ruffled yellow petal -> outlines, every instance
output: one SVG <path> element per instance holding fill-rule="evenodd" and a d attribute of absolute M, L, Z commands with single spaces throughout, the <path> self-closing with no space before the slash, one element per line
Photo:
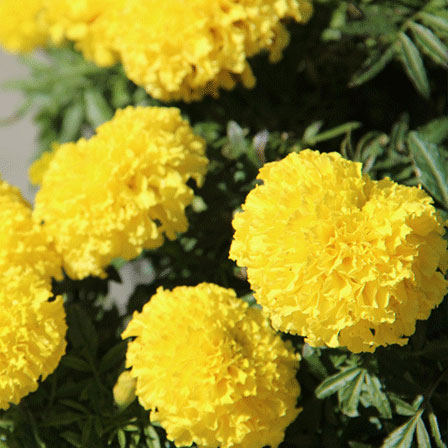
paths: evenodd
<path fill-rule="evenodd" d="M 115 258 L 133 259 L 143 250 L 159 247 L 165 238 L 175 239 L 177 233 L 187 231 L 188 224 L 184 210 L 193 200 L 193 191 L 186 183 L 192 178 L 200 185 L 207 169 L 207 159 L 204 155 L 205 147 L 204 141 L 193 133 L 192 129 L 175 108 L 129 108 L 118 111 L 113 119 L 99 127 L 96 135 L 88 140 L 81 139 L 76 143 L 67 143 L 59 146 L 43 176 L 41 188 L 36 197 L 34 215 L 35 222 L 44 222 L 43 226 L 63 259 L 65 269 L 72 278 L 83 278 L 89 275 L 104 276 L 104 269 Z"/>
<path fill-rule="evenodd" d="M 290 344 L 283 341 L 272 329 L 262 311 L 252 308 L 237 298 L 234 291 L 211 284 L 203 283 L 195 287 L 178 287 L 170 291 L 160 288 L 139 314 L 135 313 L 122 337 L 137 337 L 128 345 L 127 366 L 132 368 L 131 373 L 137 380 L 136 393 L 142 406 L 151 410 L 151 420 L 160 422 L 167 432 L 168 438 L 178 446 L 190 446 L 193 442 L 202 447 L 243 448 L 260 448 L 269 445 L 275 448 L 283 441 L 285 428 L 295 419 L 299 411 L 295 406 L 300 389 L 295 377 L 298 359 Z"/>
<path fill-rule="evenodd" d="M 259 178 L 264 182 L 248 195 L 242 211 L 234 217 L 235 234 L 229 256 L 248 269 L 248 277 L 259 303 L 270 313 L 273 326 L 280 330 L 305 336 L 311 345 L 346 346 L 353 352 L 372 351 L 380 345 L 397 344 L 404 345 L 415 329 L 416 319 L 427 319 L 431 310 L 441 302 L 447 290 L 447 282 L 444 277 L 447 255 L 443 224 L 428 195 L 420 188 L 401 186 L 387 179 L 378 182 L 361 173 L 361 164 L 348 161 L 335 153 L 326 154 L 305 150 L 298 154 L 291 154 L 281 161 L 268 164 L 260 170 Z"/>

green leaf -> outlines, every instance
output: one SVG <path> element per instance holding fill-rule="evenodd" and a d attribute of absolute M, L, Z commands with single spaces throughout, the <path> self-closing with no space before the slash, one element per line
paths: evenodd
<path fill-rule="evenodd" d="M 416 88 L 420 93 L 423 96 L 428 99 L 430 95 L 430 90 L 429 83 L 420 53 L 410 38 L 403 32 L 398 36 L 401 43 L 401 60 L 406 72 Z"/>
<path fill-rule="evenodd" d="M 321 381 L 329 376 L 327 370 L 322 362 L 320 357 L 320 353 L 319 349 L 315 349 L 307 344 L 304 344 L 302 351 L 302 356 L 308 367 L 312 375 Z"/>
<path fill-rule="evenodd" d="M 117 364 L 124 361 L 126 351 L 127 347 L 127 341 L 122 341 L 110 348 L 102 358 L 100 362 L 99 371 L 103 372 L 108 370 Z"/>
<path fill-rule="evenodd" d="M 417 420 L 417 423 L 416 428 L 418 447 L 421 448 L 431 448 L 431 444 L 428 432 L 423 421 L 421 417 Z"/>
<path fill-rule="evenodd" d="M 314 138 L 317 135 L 323 124 L 323 121 L 316 121 L 307 126 L 307 127 L 304 132 L 302 139 L 303 143 L 306 145 L 309 140 Z"/>
<path fill-rule="evenodd" d="M 125 432 L 121 429 L 120 428 L 117 432 L 117 436 L 119 443 L 120 448 L 126 448 L 126 436 Z"/>
<path fill-rule="evenodd" d="M 334 375 L 333 375 L 325 380 L 316 388 L 315 392 L 316 398 L 323 399 L 333 394 L 342 388 L 346 386 L 357 377 L 362 373 L 362 369 L 358 367 L 354 367 L 345 369 Z"/>
<path fill-rule="evenodd" d="M 85 417 L 79 413 L 71 412 L 59 412 L 59 413 L 46 417 L 45 419 L 40 425 L 44 427 L 60 426 L 67 425 L 81 420 Z"/>
<path fill-rule="evenodd" d="M 361 123 L 355 121 L 353 122 L 348 122 L 342 125 L 333 128 L 316 135 L 308 140 L 309 145 L 313 145 L 319 142 L 329 140 L 336 137 L 341 135 L 346 134 L 361 127 Z"/>
<path fill-rule="evenodd" d="M 420 410 L 404 424 L 391 433 L 383 442 L 382 448 L 410 448 L 412 444 L 413 439 L 416 428 L 417 422 L 420 418 L 424 410 Z"/>
<path fill-rule="evenodd" d="M 435 62 L 444 66 L 448 68 L 448 49 L 438 37 L 429 29 L 421 25 L 414 22 L 410 22 L 410 27 L 414 35 L 415 40 L 421 47 Z"/>
<path fill-rule="evenodd" d="M 395 409 L 397 414 L 404 416 L 411 416 L 415 415 L 416 410 L 414 406 L 406 402 L 395 395 L 393 394 L 389 394 L 389 397 L 391 400 L 395 405 Z"/>
<path fill-rule="evenodd" d="M 444 156 L 437 145 L 426 142 L 418 132 L 413 131 L 409 133 L 408 140 L 409 149 L 415 165 L 418 171 L 418 176 L 423 184 L 431 194 L 441 203 L 448 207 L 448 187 L 446 183 L 448 176 L 448 167 Z"/>
<path fill-rule="evenodd" d="M 365 381 L 365 388 L 368 395 L 370 404 L 376 408 L 382 417 L 388 419 L 392 418 L 392 413 L 389 401 L 386 394 L 382 391 L 382 385 L 379 379 L 373 374 L 367 373 Z"/>
<path fill-rule="evenodd" d="M 424 23 L 429 26 L 433 29 L 437 31 L 437 30 L 445 33 L 448 33 L 448 19 L 440 15 L 437 15 L 431 14 L 427 12 L 420 12 L 418 16 L 423 22 Z"/>
<path fill-rule="evenodd" d="M 343 389 L 339 389 L 338 393 L 338 397 L 341 404 L 341 411 L 346 415 L 350 417 L 355 417 L 359 416 L 358 407 L 363 384 L 365 379 L 366 371 L 362 370 L 360 374 Z"/>
<path fill-rule="evenodd" d="M 75 433 L 71 431 L 66 431 L 62 433 L 61 432 L 61 437 L 71 444 L 73 446 L 77 448 L 82 448 L 82 443 L 80 435 Z"/>
<path fill-rule="evenodd" d="M 90 317 L 82 307 L 78 304 L 71 304 L 67 308 L 68 337 L 75 348 L 88 348 L 91 353 L 96 353 L 98 346 L 98 339 L 96 331 Z"/>
<path fill-rule="evenodd" d="M 82 100 L 76 102 L 68 107 L 63 114 L 63 118 L 59 138 L 59 142 L 62 143 L 72 141 L 78 137 L 81 132 L 81 128 L 84 118 L 84 104 Z"/>
<path fill-rule="evenodd" d="M 152 425 L 149 425 L 144 428 L 144 433 L 146 437 L 146 443 L 148 448 L 161 448 L 161 445 L 158 433 L 157 432 Z"/>
<path fill-rule="evenodd" d="M 422 137 L 426 141 L 430 143 L 436 144 L 440 144 L 448 138 L 448 117 L 442 117 L 431 121 L 425 125 L 418 128 L 418 132 Z"/>
<path fill-rule="evenodd" d="M 69 355 L 66 355 L 62 358 L 60 363 L 65 366 L 72 369 L 83 372 L 90 372 L 91 370 L 91 366 L 83 359 L 75 355 L 67 354 Z"/>
<path fill-rule="evenodd" d="M 86 114 L 88 122 L 96 129 L 100 125 L 105 122 L 111 119 L 113 115 L 113 111 L 104 97 L 98 90 L 92 88 L 88 89 L 84 92 L 84 97 Z"/>
<path fill-rule="evenodd" d="M 394 44 L 387 48 L 387 50 L 381 53 L 377 53 L 366 61 L 363 66 L 359 71 L 355 73 L 349 83 L 349 87 L 356 87 L 372 79 L 378 75 L 387 65 L 393 58 L 397 51 L 397 46 Z"/>
<path fill-rule="evenodd" d="M 429 420 L 432 437 L 434 438 L 437 448 L 447 448 L 447 446 L 442 440 L 440 432 L 437 418 L 432 409 L 431 409 L 428 415 L 428 420 Z"/>

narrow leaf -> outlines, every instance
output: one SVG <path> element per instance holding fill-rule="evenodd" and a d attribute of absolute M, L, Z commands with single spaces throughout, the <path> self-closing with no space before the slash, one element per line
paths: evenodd
<path fill-rule="evenodd" d="M 430 143 L 439 144 L 448 138 L 448 117 L 443 117 L 431 121 L 425 125 L 418 128 L 418 133 L 422 136 L 424 140 Z"/>
<path fill-rule="evenodd" d="M 361 374 L 362 369 L 358 367 L 354 367 L 350 368 L 347 368 L 323 381 L 315 390 L 315 394 L 317 398 L 322 399 L 327 397 L 331 395 L 347 385 L 351 381 Z"/>
<path fill-rule="evenodd" d="M 94 326 L 87 312 L 78 304 L 71 304 L 67 308 L 68 337 L 75 348 L 88 348 L 91 353 L 96 353 L 98 346 L 98 337 Z"/>
<path fill-rule="evenodd" d="M 92 88 L 85 91 L 84 96 L 86 111 L 87 120 L 91 124 L 93 128 L 97 128 L 98 126 L 112 118 L 113 112 L 106 100 L 103 96 L 99 91 Z"/>
<path fill-rule="evenodd" d="M 446 183 L 448 176 L 448 170 L 446 161 L 438 146 L 430 143 L 426 142 L 418 132 L 413 131 L 409 133 L 408 140 L 409 149 L 420 178 L 423 184 L 432 195 L 441 203 L 448 207 L 448 187 Z"/>
<path fill-rule="evenodd" d="M 421 12 L 420 14 L 419 12 L 419 17 L 423 22 L 424 23 L 432 28 L 437 31 L 442 31 L 440 32 L 448 33 L 448 19 L 444 17 L 439 15 L 435 15 L 425 12 Z"/>
<path fill-rule="evenodd" d="M 403 66 L 409 77 L 418 91 L 426 98 L 429 98 L 430 94 L 430 89 L 427 76 L 420 53 L 413 42 L 403 31 L 399 36 L 399 39 L 401 43 L 401 58 Z"/>
<path fill-rule="evenodd" d="M 447 448 L 446 444 L 442 441 L 437 418 L 433 411 L 431 410 L 428 415 L 428 418 L 430 425 L 432 437 L 434 438 L 437 448 Z"/>
<path fill-rule="evenodd" d="M 84 119 L 84 105 L 83 101 L 78 101 L 67 108 L 64 113 L 59 138 L 59 142 L 62 143 L 71 141 L 75 139 L 79 136 L 81 127 Z"/>
<path fill-rule="evenodd" d="M 414 22 L 410 22 L 410 27 L 414 35 L 416 41 L 427 54 L 437 63 L 441 64 L 446 67 L 448 67 L 448 49 L 438 37 L 429 29 L 421 25 Z"/>
<path fill-rule="evenodd" d="M 372 79 L 378 75 L 387 65 L 393 58 L 397 51 L 396 45 L 390 45 L 385 52 L 378 54 L 374 55 L 374 57 L 368 59 L 360 70 L 356 72 L 349 83 L 349 87 L 355 87 L 360 85 Z"/>
<path fill-rule="evenodd" d="M 388 419 L 392 418 L 392 413 L 389 401 L 386 394 L 383 392 L 381 382 L 376 376 L 371 374 L 367 374 L 365 381 L 366 389 L 370 399 L 370 403 L 376 408 L 382 417 Z"/>
<path fill-rule="evenodd" d="M 344 395 L 341 409 L 344 414 L 350 417 L 355 417 L 359 416 L 358 408 L 360 397 L 361 392 L 365 377 L 367 371 L 362 370 L 358 377 L 351 382 L 347 388 L 347 392 Z"/>
<path fill-rule="evenodd" d="M 417 420 L 416 430 L 418 446 L 420 448 L 431 448 L 431 444 L 428 432 L 423 421 L 421 417 Z"/>
<path fill-rule="evenodd" d="M 420 410 L 404 424 L 391 433 L 383 442 L 382 448 L 410 448 L 413 440 L 417 422 L 424 410 Z"/>
<path fill-rule="evenodd" d="M 347 133 L 357 129 L 362 126 L 360 122 L 348 122 L 344 124 L 318 134 L 308 140 L 308 143 L 312 145 L 319 142 L 332 139 L 336 137 Z"/>

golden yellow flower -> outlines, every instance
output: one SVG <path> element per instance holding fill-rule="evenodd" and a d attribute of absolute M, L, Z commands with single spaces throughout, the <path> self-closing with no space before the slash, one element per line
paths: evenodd
<path fill-rule="evenodd" d="M 61 277 L 61 259 L 48 243 L 39 225 L 32 222 L 30 206 L 22 199 L 18 190 L 0 180 L 0 409 L 7 409 L 11 403 L 17 404 L 25 395 L 37 389 L 39 378 L 45 379 L 56 367 L 65 351 L 65 335 L 66 331 L 65 314 L 61 296 L 49 303 L 51 295 L 51 277 Z"/>
<path fill-rule="evenodd" d="M 208 94 L 216 96 L 220 88 L 231 89 L 240 81 L 247 87 L 251 87 L 256 83 L 247 59 L 264 50 L 269 51 L 271 63 L 280 60 L 284 48 L 289 42 L 289 34 L 281 21 L 291 19 L 300 22 L 308 21 L 312 13 L 311 0 L 188 0 L 171 0 L 164 2 L 156 0 L 26 0 L 32 8 L 19 8 L 10 0 L 0 0 L 0 5 L 5 4 L 2 16 L 7 27 L 0 34 L 0 40 L 6 48 L 16 51 L 25 51 L 44 44 L 48 40 L 58 45 L 67 39 L 75 42 L 76 48 L 82 51 L 86 58 L 101 66 L 107 66 L 121 61 L 129 78 L 137 84 L 143 86 L 153 97 L 163 100 L 197 100 Z M 9 25 L 19 23 L 14 14 L 16 9 L 20 9 L 19 17 L 26 15 L 25 20 L 20 20 L 20 27 Z"/>
<path fill-rule="evenodd" d="M 175 239 L 178 232 L 183 232 L 189 227 L 184 210 L 193 200 L 193 191 L 186 183 L 192 178 L 200 185 L 206 170 L 208 161 L 204 155 L 205 145 L 203 140 L 195 134 L 176 108 L 129 108 L 118 111 L 113 119 L 99 127 L 96 135 L 88 140 L 81 139 L 76 143 L 69 143 L 59 146 L 45 169 L 45 163 L 37 171 L 42 179 L 42 186 L 36 197 L 34 215 L 35 222 L 44 222 L 43 226 L 63 258 L 64 266 L 68 275 L 78 279 L 91 275 L 102 276 L 113 258 L 131 259 L 139 255 L 143 249 L 157 248 L 163 243 L 165 234 L 169 239 Z"/>
<path fill-rule="evenodd" d="M 47 39 L 47 34 L 41 26 L 39 22 L 39 17 L 42 7 L 43 0 L 24 0 L 20 2 L 13 0 L 0 0 L 0 46 L 11 52 L 17 53 L 22 52 L 27 52 L 46 43 Z"/>
<path fill-rule="evenodd" d="M 122 8 L 114 8 L 103 21 L 102 28 L 108 28 L 107 36 L 114 36 L 114 47 L 120 55 L 127 76 L 137 84 L 143 86 L 153 97 L 167 101 L 181 99 L 187 101 L 200 99 L 206 94 L 216 95 L 220 88 L 231 89 L 239 81 L 249 88 L 256 83 L 247 59 L 263 50 L 269 51 L 272 63 L 279 60 L 283 49 L 289 42 L 289 35 L 280 20 L 290 18 L 303 23 L 310 18 L 312 11 L 311 3 L 307 0 L 189 0 L 188 5 L 182 0 L 172 0 L 165 2 L 154 0 L 127 0 Z M 83 49 L 84 43 L 79 44 Z"/>
<path fill-rule="evenodd" d="M 405 345 L 414 331 L 416 319 L 427 319 L 432 309 L 441 302 L 447 290 L 447 282 L 444 277 L 447 265 L 447 253 L 442 220 L 432 205 L 432 200 L 422 189 L 398 185 L 389 179 L 374 181 L 361 173 L 361 164 L 345 160 L 338 153 L 322 154 L 308 149 L 262 167 L 258 178 L 264 182 L 249 193 L 241 213 L 236 214 L 233 224 L 236 231 L 229 256 L 247 269 L 248 277 L 259 303 L 269 312 L 274 328 L 304 336 L 310 345 L 346 346 L 353 352 L 374 351 L 376 347 L 391 344 Z"/>
<path fill-rule="evenodd" d="M 159 288 L 140 313 L 135 313 L 122 337 L 137 337 L 128 346 L 127 367 L 132 367 L 131 373 L 137 380 L 136 393 L 143 407 L 151 410 L 151 420 L 160 422 L 167 432 L 168 438 L 178 446 L 188 446 L 195 442 L 200 447 L 241 448 L 261 448 L 267 444 L 275 448 L 283 441 L 285 428 L 297 417 L 296 403 L 300 390 L 295 375 L 299 360 L 289 342 L 284 342 L 274 331 L 261 310 L 249 307 L 245 302 L 237 298 L 234 291 L 212 284 L 202 283 L 195 287 L 178 287 L 170 291 Z"/>

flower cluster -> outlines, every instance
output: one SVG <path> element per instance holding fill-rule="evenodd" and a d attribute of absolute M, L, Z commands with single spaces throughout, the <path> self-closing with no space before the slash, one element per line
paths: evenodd
<path fill-rule="evenodd" d="M 200 185 L 206 170 L 208 161 L 204 155 L 205 147 L 204 141 L 195 134 L 176 108 L 129 108 L 118 111 L 113 119 L 99 127 L 95 136 L 88 140 L 82 139 L 75 143 L 67 143 L 56 148 L 52 157 L 48 158 L 33 171 L 33 177 L 42 179 L 42 184 L 35 201 L 34 220 L 40 222 L 62 256 L 64 268 L 70 277 L 79 279 L 90 275 L 103 276 L 105 269 L 115 257 L 131 259 L 139 255 L 143 249 L 151 249 L 160 246 L 166 237 L 175 240 L 177 232 L 184 232 L 188 226 L 184 208 L 193 200 L 193 191 L 186 183 L 192 178 Z"/>
<path fill-rule="evenodd" d="M 237 298 L 234 291 L 211 284 L 203 283 L 195 287 L 178 287 L 170 291 L 160 288 L 140 314 L 135 313 L 122 338 L 137 337 L 128 345 L 127 366 L 132 368 L 131 374 L 137 379 L 136 393 L 142 405 L 147 409 L 152 409 L 151 420 L 160 422 L 167 431 L 168 438 L 178 446 L 189 446 L 194 442 L 199 446 L 228 448 L 232 447 L 259 448 L 268 445 L 276 448 L 283 439 L 285 429 L 297 416 L 296 402 L 300 389 L 295 377 L 298 361 L 290 343 L 285 343 L 272 329 L 262 311 L 252 308 Z"/>
<path fill-rule="evenodd" d="M 414 331 L 416 319 L 427 319 L 432 309 L 441 302 L 447 290 L 447 283 L 442 273 L 447 269 L 447 255 L 443 224 L 428 195 L 419 188 L 398 185 L 389 179 L 374 181 L 361 173 L 361 164 L 345 160 L 337 153 L 326 154 L 305 150 L 298 154 L 293 153 L 281 161 L 268 164 L 260 170 L 259 178 L 264 182 L 250 192 L 243 207 L 243 212 L 236 215 L 233 224 L 236 231 L 230 254 L 240 265 L 247 267 L 249 280 L 259 303 L 269 311 L 274 328 L 305 336 L 311 345 L 346 346 L 353 352 L 374 351 L 377 346 L 392 344 L 404 345 Z"/>
<path fill-rule="evenodd" d="M 33 0 L 30 9 L 26 11 L 26 21 L 15 29 L 9 25 L 0 35 L 0 43 L 12 51 L 25 51 L 42 44 L 46 32 L 51 42 L 59 44 L 65 39 L 73 40 L 87 58 L 103 67 L 121 61 L 129 78 L 137 84 L 143 86 L 153 97 L 167 101 L 182 99 L 188 101 L 199 99 L 206 94 L 216 95 L 220 88 L 231 89 L 239 81 L 249 88 L 256 83 L 247 59 L 263 50 L 269 51 L 272 63 L 280 59 L 283 48 L 288 44 L 289 35 L 281 21 L 290 18 L 304 23 L 311 17 L 312 7 L 309 0 L 192 0 L 187 3 L 180 0 L 172 0 L 168 2 L 131 0 L 82 0 L 74 2 L 67 0 Z M 14 15 L 12 0 L 2 0 L 5 11 L 3 17 L 9 21 Z"/>
<path fill-rule="evenodd" d="M 17 404 L 28 393 L 37 389 L 39 378 L 45 379 L 56 367 L 65 350 L 65 314 L 61 296 L 49 303 L 51 295 L 51 277 L 61 277 L 61 262 L 59 257 L 47 241 L 39 225 L 33 223 L 30 208 L 22 198 L 18 190 L 0 180 L 0 369 L 0 409 L 7 409 L 11 403 Z"/>

